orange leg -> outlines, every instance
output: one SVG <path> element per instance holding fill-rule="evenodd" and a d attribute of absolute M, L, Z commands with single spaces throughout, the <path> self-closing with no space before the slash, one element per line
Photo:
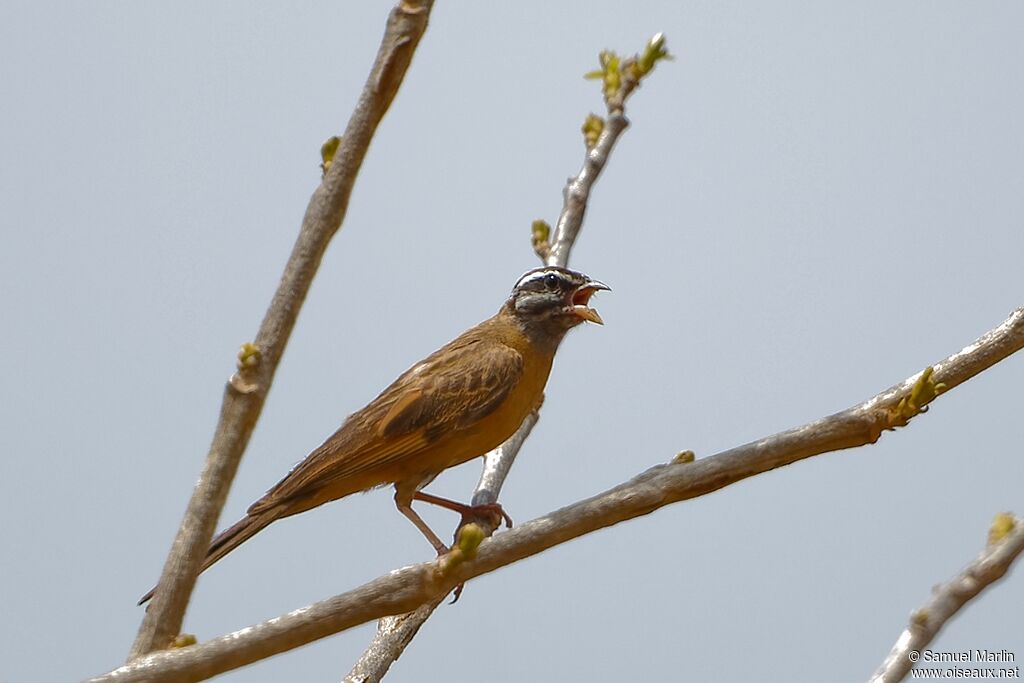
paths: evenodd
<path fill-rule="evenodd" d="M 509 529 L 512 525 L 511 518 L 498 503 L 475 505 L 467 505 L 441 497 L 419 491 L 415 491 L 411 498 L 447 509 L 459 513 L 461 517 L 459 528 L 468 523 L 485 516 L 493 527 L 498 527 L 503 519 Z M 400 501 L 397 492 L 395 499 L 400 511 L 410 519 L 432 543 L 440 556 L 448 552 L 448 548 L 443 544 L 411 507 L 411 500 Z M 464 589 L 464 584 L 460 584 L 454 588 L 453 604 L 458 601 Z"/>
<path fill-rule="evenodd" d="M 394 500 L 399 511 L 411 521 L 427 539 L 435 549 L 439 557 L 445 554 L 450 550 L 430 528 L 422 518 L 412 509 L 411 504 L 412 499 L 402 495 L 400 492 L 396 491 Z"/>
<path fill-rule="evenodd" d="M 513 523 L 509 515 L 505 512 L 500 504 L 496 503 L 477 505 L 468 505 L 430 494 L 418 491 L 413 495 L 413 499 L 418 500 L 457 512 L 462 516 L 463 524 L 482 516 L 487 516 L 496 522 L 493 526 L 498 526 L 503 519 L 507 527 L 511 528 Z"/>

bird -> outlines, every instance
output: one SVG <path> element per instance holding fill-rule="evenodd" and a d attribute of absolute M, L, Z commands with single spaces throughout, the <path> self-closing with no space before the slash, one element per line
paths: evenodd
<path fill-rule="evenodd" d="M 611 287 L 582 273 L 556 266 L 544 266 L 522 274 L 497 314 L 473 327 L 404 372 L 367 405 L 349 416 L 340 427 L 249 508 L 243 518 L 214 537 L 200 568 L 201 573 L 273 522 L 353 494 L 393 484 L 395 507 L 419 529 L 441 557 L 450 550 L 411 507 L 413 499 L 458 511 L 466 519 L 477 513 L 512 524 L 499 504 L 469 506 L 420 491 L 443 471 L 488 453 L 510 437 L 530 413 L 539 407 L 557 349 L 568 331 L 584 322 L 603 324 L 601 316 L 588 305 L 593 294 Z M 140 606 L 154 596 L 156 586 L 140 599 Z"/>

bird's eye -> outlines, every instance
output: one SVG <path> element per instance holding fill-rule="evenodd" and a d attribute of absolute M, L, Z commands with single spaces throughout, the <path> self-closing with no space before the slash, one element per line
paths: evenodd
<path fill-rule="evenodd" d="M 545 278 L 545 283 L 549 288 L 553 289 L 557 288 L 559 283 L 559 279 L 557 275 L 553 273 L 548 273 Z"/>

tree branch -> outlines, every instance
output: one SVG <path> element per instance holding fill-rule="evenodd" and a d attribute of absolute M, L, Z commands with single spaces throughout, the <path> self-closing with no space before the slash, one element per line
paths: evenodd
<path fill-rule="evenodd" d="M 605 167 L 616 142 L 629 125 L 624 113 L 625 101 L 654 66 L 657 60 L 666 57 L 663 34 L 657 34 L 650 41 L 643 52 L 627 61 L 624 77 L 618 65 L 612 67 L 619 80 L 612 88 L 605 88 L 605 99 L 608 116 L 606 123 L 592 115 L 586 119 L 583 130 L 587 148 L 582 168 L 576 176 L 569 178 L 563 192 L 563 205 L 554 234 L 549 238 L 547 224 L 540 222 L 543 232 L 534 238 L 534 249 L 545 265 L 567 267 L 571 251 L 581 230 L 591 189 Z M 414 613 L 382 618 L 375 637 L 345 678 L 345 683 L 379 683 L 411 642 L 414 636 L 444 598 L 418 608 Z M 520 450 L 540 417 L 539 408 L 527 417 L 514 435 L 496 449 L 486 455 L 481 477 L 472 497 L 472 505 L 496 504 L 503 485 Z M 659 55 L 644 72 L 629 66 L 651 54 L 653 48 Z M 496 530 L 487 521 L 479 520 L 488 535 Z M 609 64 L 601 73 L 603 79 L 609 72 Z M 600 130 L 593 133 L 595 140 L 590 132 L 595 126 Z"/>
<path fill-rule="evenodd" d="M 351 191 L 374 132 L 394 98 L 428 22 L 433 0 L 403 0 L 390 14 L 377 58 L 330 167 L 310 200 L 301 229 L 279 285 L 253 343 L 244 345 L 239 357 L 239 369 L 226 385 L 219 419 L 205 465 L 168 556 L 153 601 L 147 611 L 130 654 L 130 659 L 167 646 L 180 630 L 195 581 L 239 463 L 264 404 L 279 361 L 327 245 L 340 226 L 346 212 Z"/>
<path fill-rule="evenodd" d="M 344 683 L 377 683 L 382 680 L 392 665 L 403 653 L 419 630 L 445 598 L 444 594 L 408 613 L 383 617 L 379 621 L 376 635 L 344 679 Z M 500 446 L 486 455 L 483 470 L 472 500 L 473 506 L 496 502 L 501 488 L 517 454 L 539 419 L 539 411 L 534 411 L 524 421 L 513 436 Z M 481 519 L 480 523 L 488 533 L 493 533 L 495 529 Z"/>
<path fill-rule="evenodd" d="M 859 404 L 819 420 L 694 462 L 680 461 L 654 466 L 631 480 L 591 498 L 576 503 L 498 535 L 481 545 L 475 559 L 456 564 L 445 562 L 445 558 L 397 570 L 353 590 L 250 627 L 188 648 L 150 654 L 95 679 L 94 683 L 113 681 L 194 681 L 233 669 L 383 616 L 405 613 L 447 594 L 454 586 L 582 535 L 649 513 L 669 504 L 707 494 L 747 478 L 825 452 L 874 443 L 884 430 L 903 425 L 914 415 L 927 409 L 927 403 L 942 386 L 948 391 L 1024 347 L 1024 309 L 1017 310 L 1002 324 L 954 355 Z"/>
<path fill-rule="evenodd" d="M 503 444 L 486 455 L 480 479 L 474 493 L 472 500 L 472 505 L 483 505 L 496 502 L 500 491 L 509 472 L 516 456 L 539 420 L 539 407 L 528 416 L 513 435 Z"/>
<path fill-rule="evenodd" d="M 1011 565 L 1024 551 L 1024 519 L 1003 513 L 998 515 L 990 533 L 990 542 L 981 555 L 950 581 L 933 589 L 933 596 L 926 604 L 911 615 L 910 624 L 900 635 L 889 654 L 872 677 L 869 683 L 894 683 L 903 680 L 920 656 L 920 652 L 930 643 L 950 619 L 971 600 L 1005 575 Z"/>
<path fill-rule="evenodd" d="M 398 659 L 426 621 L 444 600 L 446 595 L 442 595 L 422 605 L 413 611 L 395 616 L 382 617 L 379 621 L 376 635 L 345 678 L 343 683 L 369 683 L 379 681 L 384 677 L 394 662 Z"/>
<path fill-rule="evenodd" d="M 546 265 L 567 266 L 572 248 L 582 227 L 590 191 L 606 165 L 609 156 L 618 139 L 628 126 L 629 122 L 621 111 L 610 112 L 595 145 L 587 149 L 583 166 L 578 174 L 570 179 L 563 192 L 563 209 L 558 219 L 550 246 L 544 259 Z"/>

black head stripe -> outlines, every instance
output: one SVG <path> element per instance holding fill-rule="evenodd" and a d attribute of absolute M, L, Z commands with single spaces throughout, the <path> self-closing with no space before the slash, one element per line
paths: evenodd
<path fill-rule="evenodd" d="M 589 280 L 587 277 L 577 272 L 555 266 L 547 266 L 531 270 L 521 276 L 513 288 L 513 292 L 520 291 L 537 291 L 550 288 L 551 276 L 558 277 L 558 284 L 566 288 L 577 287 Z"/>

